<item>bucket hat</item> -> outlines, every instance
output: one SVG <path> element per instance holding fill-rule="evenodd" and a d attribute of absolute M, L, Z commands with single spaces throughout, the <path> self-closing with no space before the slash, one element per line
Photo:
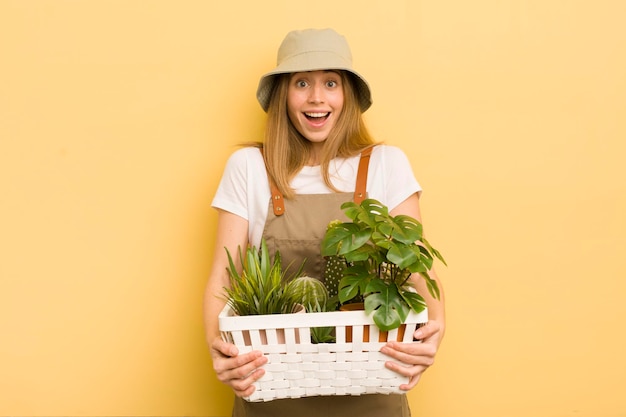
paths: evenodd
<path fill-rule="evenodd" d="M 370 88 L 366 80 L 352 68 L 352 55 L 348 44 L 344 36 L 331 29 L 307 29 L 292 31 L 288 33 L 279 47 L 277 57 L 277 68 L 263 75 L 258 83 L 257 98 L 264 111 L 268 110 L 270 99 L 277 76 L 280 74 L 321 70 L 344 70 L 353 74 L 355 82 L 357 95 L 361 112 L 365 112 L 372 104 Z"/>

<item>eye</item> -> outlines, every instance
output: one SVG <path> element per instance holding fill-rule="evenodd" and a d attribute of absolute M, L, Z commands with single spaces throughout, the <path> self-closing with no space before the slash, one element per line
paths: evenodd
<path fill-rule="evenodd" d="M 296 87 L 303 88 L 307 86 L 309 84 L 305 81 L 303 80 L 299 80 L 295 82 Z"/>

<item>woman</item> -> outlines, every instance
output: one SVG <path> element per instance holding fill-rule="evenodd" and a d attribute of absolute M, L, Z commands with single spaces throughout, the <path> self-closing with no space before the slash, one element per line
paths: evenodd
<path fill-rule="evenodd" d="M 419 196 L 421 192 L 405 154 L 396 147 L 375 144 L 364 125 L 361 114 L 372 104 L 368 82 L 353 69 L 350 49 L 344 37 L 329 29 L 290 31 L 279 48 L 277 68 L 261 77 L 256 96 L 268 116 L 264 144 L 238 149 L 230 158 L 212 205 L 219 211 L 214 259 L 205 297 L 205 315 L 207 340 L 211 347 L 214 368 L 219 380 L 230 386 L 236 394 L 233 416 L 344 416 L 348 413 L 363 416 L 410 416 L 406 395 L 337 396 L 276 400 L 265 403 L 250 403 L 242 399 L 254 391 L 253 383 L 264 375 L 262 367 L 268 360 L 258 351 L 239 355 L 236 347 L 219 339 L 217 317 L 225 302 L 217 297 L 228 284 L 226 248 L 234 254 L 249 244 L 259 247 L 261 238 L 265 238 L 271 250 L 280 250 L 284 264 L 299 264 L 306 258 L 307 275 L 323 277 L 323 261 L 320 256 L 320 243 L 329 221 L 344 217 L 339 205 L 354 198 L 359 160 L 370 153 L 369 170 L 364 181 L 368 197 L 376 199 L 388 206 L 392 215 L 405 214 L 420 219 Z M 416 331 L 415 338 L 423 340 L 421 344 L 387 343 L 380 352 L 402 362 L 405 366 L 389 361 L 387 367 L 410 379 L 401 389 L 407 391 L 415 387 L 424 371 L 432 364 L 445 328 L 443 301 L 431 298 L 422 279 L 412 279 L 418 291 L 427 300 L 430 323 Z"/>

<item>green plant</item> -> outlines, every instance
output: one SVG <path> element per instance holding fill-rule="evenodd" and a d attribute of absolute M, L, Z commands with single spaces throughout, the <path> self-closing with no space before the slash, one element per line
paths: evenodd
<path fill-rule="evenodd" d="M 306 276 L 302 276 L 294 279 L 288 285 L 294 288 L 294 292 L 300 294 L 300 301 L 305 307 L 307 312 L 319 312 L 334 311 L 336 303 L 329 298 L 329 294 L 326 286 L 318 279 Z M 329 343 L 335 341 L 334 333 L 335 327 L 310 327 L 311 339 L 313 343 Z"/>
<path fill-rule="evenodd" d="M 320 327 L 310 327 L 311 339 L 312 343 L 316 344 L 323 343 L 334 343 L 336 339 L 335 334 L 335 326 L 324 326 Z M 316 309 L 308 310 L 306 311 L 315 312 L 319 312 L 334 311 L 333 307 L 334 304 L 323 306 L 319 304 L 319 309 L 315 310 Z"/>
<path fill-rule="evenodd" d="M 307 311 L 314 312 L 324 311 L 328 300 L 328 291 L 325 285 L 319 280 L 315 278 L 307 276 L 300 276 L 290 281 L 287 286 L 290 291 L 297 295 L 300 304 L 304 305 Z"/>
<path fill-rule="evenodd" d="M 410 311 L 421 312 L 426 306 L 424 298 L 414 290 L 410 280 L 411 274 L 417 273 L 425 280 L 428 290 L 433 297 L 439 299 L 440 293 L 436 281 L 428 275 L 435 257 L 445 264 L 443 257 L 422 235 L 422 225 L 418 220 L 406 215 L 391 216 L 386 206 L 374 199 L 366 199 L 359 205 L 352 202 L 344 203 L 341 207 L 351 222 L 332 221 L 323 239 L 321 252 L 323 256 L 340 256 L 345 259 L 347 266 L 339 285 L 339 299 L 342 304 L 361 294 L 364 298 L 364 306 L 367 314 L 373 313 L 374 323 L 382 330 L 389 330 L 399 327 L 406 319 Z"/>
<path fill-rule="evenodd" d="M 282 270 L 280 252 L 276 251 L 273 262 L 270 258 L 266 242 L 262 239 L 260 251 L 257 251 L 256 246 L 248 247 L 244 255 L 239 247 L 239 255 L 241 263 L 241 274 L 237 269 L 229 251 L 226 248 L 229 264 L 228 270 L 230 287 L 224 287 L 227 302 L 234 312 L 240 316 L 253 315 L 293 313 L 300 307 L 303 296 L 298 286 L 292 284 L 294 278 L 302 274 L 302 266 L 293 274 L 287 274 L 289 268 Z"/>

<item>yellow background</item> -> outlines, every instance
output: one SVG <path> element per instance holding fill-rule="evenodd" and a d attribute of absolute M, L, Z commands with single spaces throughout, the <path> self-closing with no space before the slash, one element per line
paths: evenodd
<path fill-rule="evenodd" d="M 423 215 L 431 242 L 447 257 L 449 268 L 438 267 L 448 295 L 448 332 L 436 364 L 409 396 L 415 415 L 435 417 L 626 417 L 626 338 L 623 331 L 626 318 L 626 28 L 626 2 L 619 0 L 332 1 L 66 0 L 0 0 L 0 415 L 25 416 L 183 415 L 226 416 L 232 394 L 214 378 L 201 323 L 201 294 L 209 268 L 216 217 L 209 205 L 226 159 L 237 143 L 260 139 L 264 117 L 254 97 L 258 76 L 273 67 L 276 49 L 288 29 L 333 26 L 351 42 L 356 68 L 370 80 L 375 104 L 365 115 L 376 138 L 404 148 L 423 187 Z"/>

